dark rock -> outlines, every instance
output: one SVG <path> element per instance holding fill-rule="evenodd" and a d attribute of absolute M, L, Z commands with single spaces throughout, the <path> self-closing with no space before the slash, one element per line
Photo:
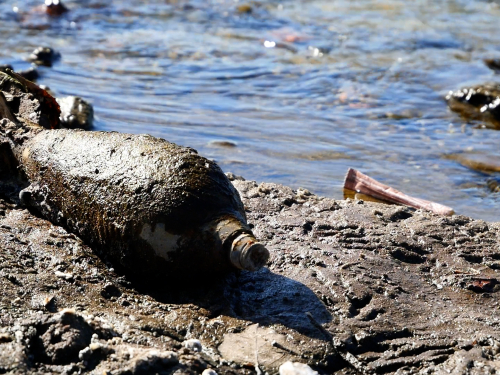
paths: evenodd
<path fill-rule="evenodd" d="M 449 106 L 453 111 L 457 112 L 467 120 L 477 120 L 486 123 L 486 126 L 498 129 L 500 129 L 500 85 L 496 84 L 485 84 L 476 86 L 463 88 L 457 91 L 449 93 L 446 97 Z"/>
<path fill-rule="evenodd" d="M 54 62 L 60 59 L 60 54 L 51 48 L 49 47 L 42 47 L 42 46 L 35 49 L 28 58 L 28 61 L 30 61 L 37 65 L 41 65 L 45 66 L 50 67 L 52 66 Z"/>
<path fill-rule="evenodd" d="M 0 64 L 0 71 L 5 72 L 8 70 L 14 70 L 12 66 L 8 64 Z"/>
<path fill-rule="evenodd" d="M 61 0 L 45 0 L 45 10 L 48 15 L 53 16 L 59 16 L 67 12 L 68 12 L 68 8 L 62 4 Z"/>
<path fill-rule="evenodd" d="M 484 62 L 488 67 L 497 73 L 500 73 L 500 59 L 485 59 Z"/>
<path fill-rule="evenodd" d="M 77 361 L 79 351 L 83 349 L 90 344 L 93 333 L 93 328 L 80 316 L 73 311 L 67 310 L 53 317 L 51 316 L 43 318 L 40 322 L 34 322 L 36 328 L 37 336 L 32 339 L 33 350 L 36 360 L 43 363 L 60 364 L 68 364 Z"/>
<path fill-rule="evenodd" d="M 39 74 L 37 69 L 33 67 L 30 67 L 30 68 L 18 72 L 19 75 L 26 79 L 30 81 L 35 81 L 39 78 Z"/>

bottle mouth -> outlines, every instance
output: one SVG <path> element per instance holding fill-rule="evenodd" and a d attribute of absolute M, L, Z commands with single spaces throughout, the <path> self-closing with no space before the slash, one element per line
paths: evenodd
<path fill-rule="evenodd" d="M 236 268 L 252 271 L 256 271 L 263 267 L 268 261 L 270 256 L 269 251 L 250 234 L 244 233 L 238 236 L 232 243 L 230 257 L 231 262 Z"/>

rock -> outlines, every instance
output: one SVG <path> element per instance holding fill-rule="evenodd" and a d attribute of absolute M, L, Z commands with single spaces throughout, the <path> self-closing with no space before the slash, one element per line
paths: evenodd
<path fill-rule="evenodd" d="M 45 0 L 45 11 L 48 15 L 53 16 L 59 16 L 67 12 L 68 12 L 68 8 L 62 4 L 61 0 Z"/>
<path fill-rule="evenodd" d="M 237 147 L 237 144 L 233 142 L 227 141 L 210 141 L 208 145 L 209 147 L 228 148 L 233 148 Z"/>
<path fill-rule="evenodd" d="M 37 69 L 33 67 L 31 67 L 29 68 L 18 72 L 18 73 L 20 76 L 30 81 L 35 81 L 39 78 L 39 74 Z"/>
<path fill-rule="evenodd" d="M 446 98 L 450 109 L 458 113 L 468 120 L 478 120 L 487 123 L 487 127 L 500 128 L 500 86 L 497 84 L 485 84 L 476 86 L 463 88 L 454 92 L 450 91 Z"/>
<path fill-rule="evenodd" d="M 55 100 L 47 92 L 28 80 L 22 77 L 18 74 L 10 70 L 6 70 L 6 72 L 0 72 L 0 90 L 11 112 L 16 118 L 16 119 L 3 116 L 14 122 L 19 121 L 26 124 L 36 124 L 45 128 L 55 128 L 59 127 L 59 117 L 60 113 L 59 106 Z M 1 129 L 5 131 L 5 124 Z M 23 134 L 28 132 L 24 131 Z"/>
<path fill-rule="evenodd" d="M 218 347 L 221 355 L 228 360 L 241 364 L 249 363 L 258 364 L 266 368 L 275 365 L 280 361 L 297 360 L 301 357 L 294 351 L 295 347 L 287 343 L 286 336 L 278 333 L 271 329 L 267 328 L 259 327 L 259 324 L 253 324 L 240 333 L 229 333 L 224 335 L 223 343 Z"/>
<path fill-rule="evenodd" d="M 0 64 L 0 71 L 5 72 L 8 70 L 13 70 L 15 69 L 11 66 L 13 65 L 5 64 Z"/>
<path fill-rule="evenodd" d="M 94 114 L 92 105 L 86 101 L 79 97 L 71 96 L 60 98 L 55 99 L 59 105 L 61 110 L 60 119 L 61 125 L 64 127 L 74 129 L 74 128 L 87 129 L 92 128 Z"/>
<path fill-rule="evenodd" d="M 22 71 L 18 71 L 18 74 L 22 77 L 30 81 L 35 81 L 39 78 L 39 74 L 36 68 L 32 67 Z M 9 70 L 14 70 L 12 66 L 7 64 L 2 64 L 4 65 L 0 65 L 0 71 L 2 72 L 6 72 Z"/>
<path fill-rule="evenodd" d="M 311 369 L 311 367 L 306 364 L 301 363 L 297 362 L 292 362 L 288 361 L 284 363 L 279 367 L 279 375 L 318 375 L 318 372 Z"/>
<path fill-rule="evenodd" d="M 488 67 L 497 73 L 500 73 L 500 59 L 496 58 L 498 59 L 485 59 L 484 62 Z"/>
<path fill-rule="evenodd" d="M 496 155 L 487 155 L 476 153 L 457 153 L 444 156 L 447 159 L 453 160 L 459 163 L 464 166 L 476 171 L 480 172 L 489 173 L 495 173 L 500 172 L 500 156 Z"/>
<path fill-rule="evenodd" d="M 202 345 L 199 339 L 190 339 L 188 340 L 187 340 L 183 343 L 185 347 L 195 352 L 201 352 L 202 350 Z"/>
<path fill-rule="evenodd" d="M 35 49 L 28 58 L 27 60 L 32 62 L 37 65 L 40 65 L 50 67 L 52 66 L 54 62 L 60 59 L 60 54 L 51 48 L 47 47 L 40 46 Z"/>

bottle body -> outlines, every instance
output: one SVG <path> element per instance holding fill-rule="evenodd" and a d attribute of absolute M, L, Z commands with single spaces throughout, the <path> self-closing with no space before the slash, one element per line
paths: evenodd
<path fill-rule="evenodd" d="M 244 208 L 237 191 L 215 163 L 198 155 L 195 150 L 177 145 L 146 135 L 134 135 L 117 133 L 62 130 L 48 130 L 40 132 L 16 151 L 18 160 L 31 185 L 21 193 L 22 200 L 56 223 L 77 234 L 114 265 L 133 276 L 150 278 L 158 273 L 168 276 L 182 275 L 187 270 L 200 274 L 211 273 L 222 273 L 233 268 L 252 268 L 231 260 L 232 242 L 239 236 L 244 235 L 247 245 L 260 255 L 261 261 L 255 259 L 258 269 L 267 259 L 267 250 L 260 245 L 254 245 L 255 240 L 246 222 Z M 234 247 L 241 253 L 245 246 L 235 243 Z"/>

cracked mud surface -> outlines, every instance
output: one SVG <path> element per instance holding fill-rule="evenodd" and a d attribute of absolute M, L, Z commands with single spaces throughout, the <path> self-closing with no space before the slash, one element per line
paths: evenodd
<path fill-rule="evenodd" d="M 337 201 L 272 183 L 259 184 L 230 176 L 241 195 L 253 230 L 273 255 L 268 267 L 256 273 L 243 272 L 230 275 L 223 280 L 200 279 L 196 288 L 185 288 L 185 283 L 197 277 L 186 270 L 185 277 L 170 285 L 138 287 L 114 271 L 111 264 L 105 264 L 77 237 L 19 207 L 5 196 L 0 201 L 0 373 L 181 374 L 197 374 L 210 367 L 220 374 L 253 374 L 261 370 L 273 374 L 285 360 L 307 363 L 321 374 L 395 373 L 480 374 L 500 372 L 499 292 L 500 288 L 500 224 L 480 221 L 461 216 L 443 217 L 403 207 L 358 201 Z M 199 339 L 203 348 L 188 344 L 190 339 Z"/>

